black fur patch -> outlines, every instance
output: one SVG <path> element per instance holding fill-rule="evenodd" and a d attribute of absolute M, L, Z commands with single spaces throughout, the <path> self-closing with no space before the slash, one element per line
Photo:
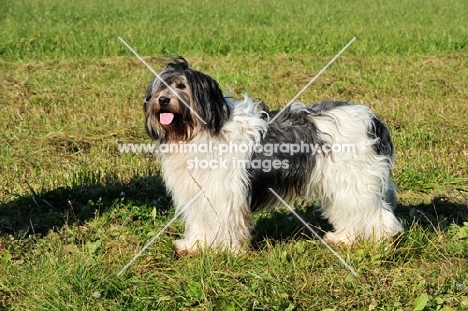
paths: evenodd
<path fill-rule="evenodd" d="M 281 163 L 288 163 L 286 168 L 272 169 L 268 172 L 264 170 L 265 165 L 261 168 L 249 168 L 251 191 L 251 208 L 253 211 L 270 203 L 274 202 L 276 198 L 267 188 L 271 188 L 281 196 L 286 198 L 289 195 L 302 193 L 303 188 L 315 165 L 315 156 L 310 153 L 304 152 L 300 152 L 292 154 L 278 150 L 270 155 L 265 154 L 265 152 L 258 153 L 254 153 L 250 162 L 258 161 L 262 162 L 265 161 Z M 279 145 L 306 144 L 321 145 L 322 143 L 315 124 L 311 119 L 309 113 L 304 110 L 292 110 L 288 108 L 271 123 L 268 131 L 261 143 L 264 149 L 267 144 L 274 145 Z M 274 111 L 268 114 L 271 120 L 279 111 Z"/>
<path fill-rule="evenodd" d="M 378 139 L 374 145 L 372 146 L 374 151 L 379 155 L 383 155 L 393 157 L 394 151 L 394 147 L 391 138 L 389 130 L 386 126 L 384 122 L 380 120 L 375 114 L 372 120 L 372 124 L 371 128 L 367 129 L 369 138 L 374 139 Z"/>
<path fill-rule="evenodd" d="M 290 195 L 301 195 L 306 182 L 315 166 L 317 154 L 307 153 L 302 152 L 293 154 L 285 153 L 278 151 L 269 156 L 262 153 L 253 153 L 252 160 L 288 161 L 288 168 L 273 169 L 269 172 L 256 168 L 249 168 L 251 184 L 251 209 L 255 210 L 273 202 L 277 199 L 267 188 L 272 188 L 281 196 L 286 198 Z M 304 109 L 287 109 L 271 124 L 262 144 L 311 144 L 320 148 L 324 143 L 321 137 L 329 134 L 318 130 L 313 120 L 315 116 L 319 116 L 334 109 L 352 105 L 344 101 L 323 101 L 323 102 L 309 106 Z M 372 148 L 378 155 L 393 156 L 393 146 L 388 128 L 375 114 L 371 121 L 372 127 L 367 129 L 367 134 L 370 139 L 378 138 Z M 279 110 L 268 113 L 270 119 L 277 115 Z M 267 120 L 266 115 L 262 116 Z M 266 106 L 265 111 L 268 111 Z"/>

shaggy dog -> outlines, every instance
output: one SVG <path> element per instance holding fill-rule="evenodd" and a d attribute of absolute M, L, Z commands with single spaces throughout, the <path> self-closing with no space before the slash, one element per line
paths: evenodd
<path fill-rule="evenodd" d="M 264 104 L 246 96 L 236 102 L 224 97 L 217 82 L 210 76 L 190 68 L 186 60 L 177 56 L 156 76 L 147 89 L 144 105 L 146 130 L 150 137 L 158 141 L 163 178 L 178 211 L 182 212 L 185 229 L 184 238 L 175 242 L 178 254 L 191 253 L 207 247 L 239 251 L 250 238 L 253 225 L 252 212 L 258 208 L 274 204 L 276 197 L 269 187 L 287 201 L 303 195 L 320 200 L 322 215 L 334 226 L 334 231 L 326 233 L 324 239 L 332 243 L 352 244 L 360 239 L 373 239 L 390 238 L 403 230 L 393 211 L 396 205 L 396 189 L 389 176 L 393 163 L 393 146 L 388 128 L 368 107 L 338 101 L 326 101 L 309 106 L 297 102 L 283 110 L 270 112 Z"/>

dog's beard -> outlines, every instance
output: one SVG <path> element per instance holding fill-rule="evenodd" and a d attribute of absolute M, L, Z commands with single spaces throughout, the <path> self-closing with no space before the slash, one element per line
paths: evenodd
<path fill-rule="evenodd" d="M 155 98 L 149 105 L 146 114 L 146 129 L 150 137 L 163 143 L 170 142 L 189 141 L 195 133 L 195 129 L 198 127 L 198 123 L 192 116 L 190 108 L 186 107 L 178 98 L 171 98 L 171 103 L 163 108 L 157 102 L 158 98 L 156 95 Z M 187 96 L 180 97 L 187 103 L 191 103 L 191 100 Z"/>

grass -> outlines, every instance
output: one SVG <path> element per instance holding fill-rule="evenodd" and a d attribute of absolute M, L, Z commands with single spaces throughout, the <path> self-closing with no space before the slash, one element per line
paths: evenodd
<path fill-rule="evenodd" d="M 54 0 L 41 1 L 8 1 L 0 7 L 0 106 L 0 310 L 327 310 L 460 310 L 468 308 L 468 180 L 466 119 L 468 114 L 467 4 L 461 1 L 351 2 L 263 1 L 231 4 L 226 1 L 159 2 L 103 1 L 93 4 L 78 0 L 65 3 Z M 277 108 L 284 105 L 356 34 L 357 40 L 300 98 L 307 103 L 329 98 L 346 99 L 372 107 L 392 129 L 396 150 L 396 164 L 392 175 L 400 189 L 397 213 L 408 231 L 392 244 L 377 245 L 364 242 L 352 249 L 336 249 L 359 274 L 354 277 L 286 211 L 256 213 L 257 226 L 250 251 L 239 256 L 209 252 L 192 257 L 175 258 L 172 241 L 182 235 L 182 223 L 176 223 L 141 256 L 121 278 L 115 275 L 144 244 L 173 217 L 172 203 L 159 176 L 159 165 L 151 155 L 118 153 L 118 142 L 150 142 L 143 129 L 142 98 L 152 74 L 116 39 L 120 34 L 157 70 L 163 66 L 157 56 L 176 53 L 186 56 L 194 67 L 215 77 L 225 91 L 231 89 L 235 97 L 247 92 Z M 317 230 L 330 228 L 315 209 L 298 201 L 297 208 Z"/>
<path fill-rule="evenodd" d="M 232 4 L 226 1 L 192 1 L 176 5 L 162 0 L 157 2 L 145 0 L 137 2 L 121 0 L 117 6 L 113 1 L 100 1 L 96 4 L 77 0 L 64 3 L 52 0 L 42 1 L 7 1 L 0 11 L 2 22 L 0 56 L 6 59 L 16 61 L 101 57 L 130 54 L 116 38 L 122 36 L 143 55 L 162 55 L 183 53 L 187 56 L 261 54 L 267 56 L 277 55 L 282 53 L 308 55 L 333 55 L 356 34 L 359 40 L 347 53 L 353 55 L 392 55 L 458 53 L 467 51 L 468 30 L 465 26 L 467 7 L 463 1 L 448 1 L 434 0 L 422 2 L 412 1 L 394 3 L 381 1 L 320 1 L 312 5 L 304 0 L 291 2 L 251 0 L 248 5 Z"/>

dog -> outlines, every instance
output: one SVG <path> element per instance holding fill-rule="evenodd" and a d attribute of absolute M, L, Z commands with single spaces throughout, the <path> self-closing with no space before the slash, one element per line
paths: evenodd
<path fill-rule="evenodd" d="M 321 213 L 335 229 L 323 237 L 328 243 L 351 245 L 362 239 L 377 240 L 393 237 L 403 231 L 401 223 L 393 214 L 397 204 L 396 188 L 389 175 L 393 165 L 394 148 L 388 128 L 368 107 L 340 101 L 325 101 L 308 106 L 297 102 L 280 111 L 272 111 L 261 101 L 246 96 L 236 101 L 224 96 L 218 83 L 212 77 L 191 68 L 182 56 L 170 58 L 168 65 L 149 83 L 144 100 L 145 126 L 147 134 L 159 143 L 159 156 L 163 179 L 176 207 L 176 213 L 181 213 L 185 226 L 183 238 L 174 242 L 178 254 L 195 253 L 208 247 L 239 252 L 248 244 L 253 227 L 252 211 L 278 203 L 272 190 L 286 201 L 305 196 L 319 200 Z M 343 152 L 342 146 L 352 147 Z"/>

